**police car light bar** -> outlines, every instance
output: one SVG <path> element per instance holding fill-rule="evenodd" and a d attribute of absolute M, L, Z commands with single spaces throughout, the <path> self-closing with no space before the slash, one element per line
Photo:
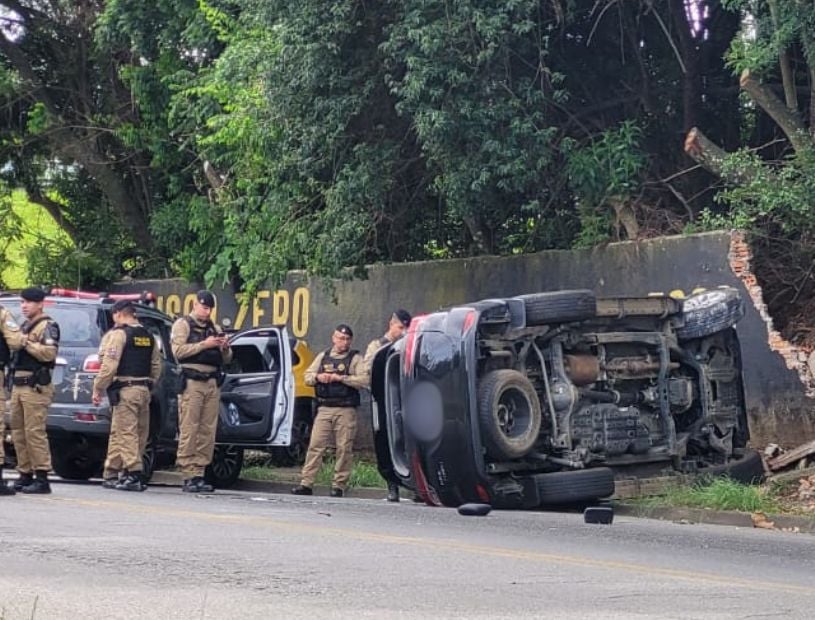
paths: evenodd
<path fill-rule="evenodd" d="M 99 299 L 101 294 L 90 292 L 58 288 L 52 288 L 48 296 L 66 297 L 80 299 Z"/>
<path fill-rule="evenodd" d="M 155 302 L 156 298 L 154 293 L 145 291 L 141 293 L 113 294 L 106 294 L 104 297 L 115 301 L 126 300 L 144 302 Z"/>
<path fill-rule="evenodd" d="M 153 303 L 157 300 L 154 293 L 146 291 L 139 293 L 128 293 L 116 294 L 100 293 L 60 288 L 52 288 L 49 294 L 51 296 L 81 299 L 108 299 L 113 301 L 126 300 L 145 303 Z"/>

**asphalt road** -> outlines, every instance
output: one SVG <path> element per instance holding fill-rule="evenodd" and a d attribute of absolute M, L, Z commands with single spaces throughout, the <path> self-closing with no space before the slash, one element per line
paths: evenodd
<path fill-rule="evenodd" d="M 617 516 L 612 526 L 584 525 L 580 513 L 496 512 L 487 517 L 461 517 L 453 510 L 377 500 L 316 498 L 224 492 L 191 497 L 174 488 L 153 488 L 142 494 L 104 490 L 96 484 L 57 484 L 51 496 L 0 498 L 0 620 L 22 619 L 211 618 L 586 618 L 811 618 L 815 599 L 815 536 L 729 527 L 679 524 Z"/>

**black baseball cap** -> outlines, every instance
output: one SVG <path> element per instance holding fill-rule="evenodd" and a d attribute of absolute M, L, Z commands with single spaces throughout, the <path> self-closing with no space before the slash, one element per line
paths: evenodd
<path fill-rule="evenodd" d="M 111 313 L 115 313 L 124 311 L 128 310 L 132 313 L 134 310 L 135 306 L 133 302 L 129 300 L 117 300 L 111 307 Z"/>
<path fill-rule="evenodd" d="M 196 294 L 196 298 L 199 303 L 210 308 L 214 308 L 216 303 L 214 294 L 211 291 L 203 289 L 205 290 L 199 290 Z"/>
<path fill-rule="evenodd" d="M 23 300 L 34 302 L 42 302 L 45 298 L 45 293 L 42 289 L 35 287 L 28 287 L 21 291 L 20 295 Z"/>
<path fill-rule="evenodd" d="M 339 324 L 335 329 L 335 331 L 343 334 L 353 338 L 353 331 L 351 327 L 346 324 Z"/>
<path fill-rule="evenodd" d="M 398 309 L 393 312 L 393 316 L 402 323 L 405 328 L 409 327 L 412 319 L 411 314 L 407 311 L 403 309 Z"/>

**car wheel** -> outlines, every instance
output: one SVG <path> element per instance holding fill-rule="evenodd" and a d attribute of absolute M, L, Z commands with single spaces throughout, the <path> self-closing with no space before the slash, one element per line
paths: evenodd
<path fill-rule="evenodd" d="M 596 298 L 593 292 L 588 290 L 571 290 L 567 291 L 548 292 L 518 296 L 524 302 L 527 325 L 541 325 L 566 321 L 574 321 L 583 320 L 595 317 L 597 312 L 597 305 Z"/>
<path fill-rule="evenodd" d="M 755 450 L 746 450 L 743 454 L 725 464 L 712 466 L 698 470 L 702 476 L 717 477 L 727 477 L 737 482 L 745 484 L 756 484 L 762 481 L 765 475 L 765 471 L 762 457 L 760 453 Z"/>
<path fill-rule="evenodd" d="M 157 439 L 154 435 L 150 435 L 145 446 L 144 452 L 142 456 L 142 476 L 144 481 L 147 482 L 151 479 L 155 468 L 157 455 L 156 452 L 157 447 L 156 446 Z"/>
<path fill-rule="evenodd" d="M 207 482 L 217 488 L 228 488 L 234 485 L 239 478 L 244 459 L 244 449 L 240 447 L 229 445 L 216 445 L 212 462 L 206 469 L 205 474 L 205 478 Z"/>
<path fill-rule="evenodd" d="M 74 447 L 69 444 L 55 444 L 51 445 L 52 465 L 55 473 L 62 478 L 68 480 L 87 480 L 102 473 L 103 462 L 100 457 L 87 450 Z"/>
<path fill-rule="evenodd" d="M 479 388 L 478 410 L 483 442 L 489 455 L 496 460 L 509 460 L 522 457 L 532 449 L 538 438 L 542 417 L 539 399 L 531 382 L 519 371 L 503 369 L 488 373 L 481 381 Z"/>
<path fill-rule="evenodd" d="M 683 325 L 676 330 L 677 336 L 680 340 L 688 340 L 705 337 L 733 326 L 745 315 L 745 305 L 737 290 L 729 287 L 711 290 L 692 295 L 683 301 L 682 306 Z"/>
<path fill-rule="evenodd" d="M 310 436 L 312 424 L 310 420 L 300 416 L 296 416 L 292 428 L 291 442 L 289 446 L 271 448 L 269 461 L 272 465 L 280 467 L 288 467 L 300 465 L 304 463 L 310 440 Z"/>
<path fill-rule="evenodd" d="M 615 488 L 613 471 L 608 468 L 600 467 L 581 470 L 555 472 L 535 475 L 536 484 L 539 498 L 541 505 L 557 505 L 578 503 L 608 497 L 614 493 Z"/>

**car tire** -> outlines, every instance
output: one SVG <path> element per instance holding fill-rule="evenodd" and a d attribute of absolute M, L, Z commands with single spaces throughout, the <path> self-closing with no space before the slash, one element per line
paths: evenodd
<path fill-rule="evenodd" d="M 684 300 L 682 304 L 682 311 L 683 325 L 676 330 L 678 339 L 685 341 L 705 337 L 733 326 L 745 315 L 745 305 L 737 290 L 732 288 L 719 288 L 692 295 Z"/>
<path fill-rule="evenodd" d="M 64 444 L 57 443 L 51 445 L 52 466 L 55 473 L 63 479 L 84 481 L 102 474 L 103 462 L 89 451 L 75 448 L 68 443 Z"/>
<path fill-rule="evenodd" d="M 269 461 L 273 465 L 279 467 L 285 467 L 298 466 L 304 463 L 310 440 L 311 431 L 313 423 L 312 405 L 310 400 L 307 405 L 295 410 L 295 414 L 292 429 L 290 446 L 271 447 Z"/>
<path fill-rule="evenodd" d="M 157 438 L 151 434 L 148 438 L 142 457 L 142 477 L 145 482 L 149 482 L 154 472 L 157 458 L 156 449 L 157 451 Z"/>
<path fill-rule="evenodd" d="M 514 370 L 503 369 L 490 372 L 481 379 L 478 395 L 478 413 L 483 442 L 489 456 L 497 460 L 510 460 L 522 457 L 530 451 L 537 441 L 541 426 L 542 415 L 539 399 L 531 382 L 521 373 Z"/>
<path fill-rule="evenodd" d="M 541 505 L 555 505 L 572 504 L 600 499 L 611 496 L 615 491 L 614 474 L 611 469 L 602 467 L 580 470 L 556 472 L 535 475 L 535 479 L 539 498 Z"/>
<path fill-rule="evenodd" d="M 710 477 L 727 477 L 737 482 L 745 484 L 756 484 L 762 481 L 766 474 L 762 457 L 758 451 L 754 450 L 746 450 L 740 457 L 725 464 L 712 466 L 699 470 L 699 475 Z"/>
<path fill-rule="evenodd" d="M 531 326 L 568 321 L 578 321 L 595 317 L 597 312 L 597 302 L 594 293 L 588 290 L 568 290 L 566 291 L 548 292 L 525 295 L 517 297 L 524 302 L 526 318 L 526 324 Z"/>
<path fill-rule="evenodd" d="M 205 470 L 205 481 L 217 488 L 228 488 L 234 485 L 239 479 L 244 460 L 244 448 L 230 445 L 216 445 L 211 464 Z"/>

